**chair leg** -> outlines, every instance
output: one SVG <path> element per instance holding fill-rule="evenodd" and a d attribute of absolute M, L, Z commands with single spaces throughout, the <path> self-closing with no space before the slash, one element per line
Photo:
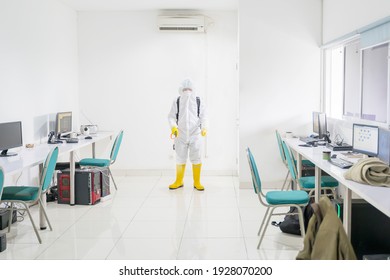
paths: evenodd
<path fill-rule="evenodd" d="M 29 210 L 29 208 L 27 204 L 23 203 L 28 214 L 33 227 L 37 237 L 40 244 L 42 244 L 42 241 L 36 226 Z"/>
<path fill-rule="evenodd" d="M 304 221 L 303 212 L 301 208 L 302 207 L 296 206 L 298 211 L 299 223 L 300 223 L 301 235 L 304 239 L 305 236 L 305 234 Z"/>
<path fill-rule="evenodd" d="M 281 190 L 283 191 L 287 182 L 288 178 L 290 173 L 288 169 L 283 185 L 282 184 L 282 189 Z"/>
<path fill-rule="evenodd" d="M 268 214 L 270 209 L 270 207 L 267 207 L 267 209 L 262 221 L 261 226 L 259 228 L 257 235 L 259 236 L 261 232 L 266 219 L 267 219 Z"/>
<path fill-rule="evenodd" d="M 262 241 L 264 237 L 265 233 L 270 221 L 271 215 L 272 217 L 273 212 L 275 209 L 275 207 L 273 207 L 269 215 L 268 216 L 267 220 L 262 233 L 261 234 L 260 239 L 258 244 L 257 249 L 259 249 Z"/>
<path fill-rule="evenodd" d="M 40 208 L 42 211 L 48 224 L 51 231 L 53 230 L 51 224 L 49 220 L 46 212 L 43 206 L 43 204 L 40 198 L 39 200 Z"/>
<path fill-rule="evenodd" d="M 11 207 L 9 215 L 8 228 L 8 233 L 10 233 L 11 229 L 12 222 L 13 212 L 14 209 L 13 208 L 14 203 L 12 201 L 11 203 Z"/>
<path fill-rule="evenodd" d="M 114 184 L 115 189 L 117 190 L 117 186 L 113 177 L 113 175 L 109 167 L 108 169 L 109 173 Z"/>
<path fill-rule="evenodd" d="M 336 189 L 334 187 L 331 191 L 333 195 L 333 199 L 336 199 L 337 197 Z"/>

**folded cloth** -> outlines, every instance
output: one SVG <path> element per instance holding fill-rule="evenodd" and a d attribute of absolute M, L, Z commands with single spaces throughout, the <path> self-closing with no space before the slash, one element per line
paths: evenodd
<path fill-rule="evenodd" d="M 371 158 L 361 159 L 350 168 L 344 175 L 346 179 L 355 181 L 361 183 L 377 186 L 385 186 L 390 187 L 390 169 L 389 165 L 379 159 L 379 158 L 373 157 Z"/>

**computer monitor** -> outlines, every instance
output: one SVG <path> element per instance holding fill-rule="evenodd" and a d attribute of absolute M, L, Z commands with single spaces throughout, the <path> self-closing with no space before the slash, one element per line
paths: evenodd
<path fill-rule="evenodd" d="M 55 131 L 58 138 L 59 138 L 62 136 L 64 136 L 72 132 L 72 112 L 58 112 L 56 116 L 56 131 Z"/>
<path fill-rule="evenodd" d="M 11 153 L 7 151 L 12 148 L 20 147 L 23 145 L 22 136 L 22 123 L 19 121 L 16 122 L 0 123 L 0 150 L 3 150 L 0 154 L 1 157 L 12 156 L 18 155 L 16 154 L 18 153 Z"/>
<path fill-rule="evenodd" d="M 330 141 L 327 129 L 327 121 L 326 114 L 324 113 L 319 113 L 318 116 L 318 121 L 319 139 L 325 140 L 326 141 L 330 143 Z"/>
<path fill-rule="evenodd" d="M 313 115 L 313 132 L 317 134 L 319 134 L 319 129 L 318 114 L 319 116 L 320 112 L 313 112 L 312 117 Z"/>
<path fill-rule="evenodd" d="M 353 124 L 353 151 L 365 154 L 371 156 L 377 156 L 378 154 L 379 131 L 379 129 L 377 126 L 373 126 L 360 124 Z"/>

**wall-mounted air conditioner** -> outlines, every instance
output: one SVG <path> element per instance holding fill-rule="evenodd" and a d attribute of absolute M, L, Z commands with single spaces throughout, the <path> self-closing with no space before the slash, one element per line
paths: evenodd
<path fill-rule="evenodd" d="M 161 31 L 179 31 L 184 32 L 182 31 L 193 32 L 205 32 L 205 17 L 201 15 L 176 15 L 172 16 L 159 16 L 157 21 L 158 29 Z"/>

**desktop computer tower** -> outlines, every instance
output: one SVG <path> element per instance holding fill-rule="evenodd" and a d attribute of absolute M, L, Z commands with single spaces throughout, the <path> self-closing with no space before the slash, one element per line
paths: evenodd
<path fill-rule="evenodd" d="M 101 184 L 101 197 L 104 197 L 110 195 L 110 178 L 108 168 L 100 168 L 100 172 L 101 176 L 100 178 Z"/>
<path fill-rule="evenodd" d="M 60 172 L 58 173 L 57 174 L 57 184 L 58 200 L 57 200 L 59 204 L 70 204 L 70 177 L 69 172 L 65 173 Z"/>
<path fill-rule="evenodd" d="M 352 202 L 351 236 L 351 243 L 358 259 L 363 259 L 363 256 L 383 254 L 390 254 L 390 218 L 363 199 L 353 199 Z M 340 219 L 343 220 L 343 204 L 342 200 L 333 200 L 335 205 L 336 211 L 340 213 Z"/>
<path fill-rule="evenodd" d="M 75 204 L 82 205 L 93 205 L 100 201 L 101 195 L 101 175 L 100 171 L 93 169 L 82 169 L 76 171 L 75 194 Z"/>
<path fill-rule="evenodd" d="M 6 250 L 7 244 L 6 235 L 5 233 L 1 233 L 0 236 L 0 252 L 2 252 Z"/>
<path fill-rule="evenodd" d="M 2 230 L 8 227 L 9 217 L 9 210 L 5 209 L 1 209 L 0 212 L 0 230 Z M 17 212 L 18 211 L 14 210 L 12 216 L 12 223 L 15 223 L 17 219 Z"/>
<path fill-rule="evenodd" d="M 75 204 L 82 205 L 91 205 L 95 204 L 100 201 L 101 195 L 101 172 L 97 170 L 91 169 L 77 169 L 75 172 Z M 70 204 L 70 178 L 69 169 L 66 169 L 57 175 L 58 189 L 58 203 L 66 204 Z"/>

